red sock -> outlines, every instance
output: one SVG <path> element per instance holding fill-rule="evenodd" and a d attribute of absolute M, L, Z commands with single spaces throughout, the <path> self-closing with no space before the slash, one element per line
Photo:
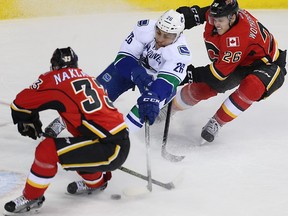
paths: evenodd
<path fill-rule="evenodd" d="M 104 183 L 111 179 L 112 175 L 111 176 L 111 172 L 104 173 L 102 172 L 88 173 L 82 172 L 78 172 L 78 173 L 83 179 L 85 183 L 88 187 L 95 188 L 102 186 Z"/>
<path fill-rule="evenodd" d="M 229 122 L 238 117 L 238 116 L 252 105 L 252 103 L 260 99 L 264 93 L 265 91 L 265 87 L 261 80 L 257 77 L 253 75 L 248 75 L 240 84 L 239 89 L 238 89 L 229 96 L 224 102 L 218 110 L 215 115 L 216 120 L 221 124 L 219 125 L 223 125 L 228 122 Z"/>
<path fill-rule="evenodd" d="M 37 147 L 35 153 L 35 158 L 33 163 L 29 174 L 27 178 L 25 187 L 23 191 L 23 195 L 28 199 L 35 199 L 43 195 L 45 191 L 48 187 L 57 172 L 57 167 L 58 157 L 55 145 L 54 140 L 50 138 L 47 138 L 40 143 Z"/>

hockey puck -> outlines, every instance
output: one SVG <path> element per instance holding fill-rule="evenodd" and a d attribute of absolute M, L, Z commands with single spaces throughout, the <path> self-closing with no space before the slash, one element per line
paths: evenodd
<path fill-rule="evenodd" d="M 117 200 L 121 199 L 121 195 L 119 194 L 112 194 L 111 197 L 111 199 L 116 200 Z"/>

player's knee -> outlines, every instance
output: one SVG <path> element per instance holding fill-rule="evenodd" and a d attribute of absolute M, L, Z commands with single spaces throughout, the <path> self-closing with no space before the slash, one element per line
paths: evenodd
<path fill-rule="evenodd" d="M 265 86 L 261 80 L 256 76 L 252 75 L 249 75 L 245 78 L 244 78 L 240 84 L 239 88 L 239 92 L 247 99 L 251 101 L 259 101 L 265 92 Z"/>
<path fill-rule="evenodd" d="M 205 83 L 194 83 L 184 86 L 181 92 L 181 96 L 183 101 L 188 104 L 194 103 L 195 101 L 199 101 L 208 99 L 209 98 L 218 95 L 216 94 L 218 93 Z"/>
<path fill-rule="evenodd" d="M 51 138 L 47 138 L 41 142 L 37 147 L 35 153 L 35 158 L 39 161 L 43 163 L 45 163 L 53 165 L 57 164 L 58 160 L 58 157 L 56 147 L 53 139 Z"/>

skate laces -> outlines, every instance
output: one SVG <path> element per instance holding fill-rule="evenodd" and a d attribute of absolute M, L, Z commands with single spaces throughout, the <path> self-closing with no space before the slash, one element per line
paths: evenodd
<path fill-rule="evenodd" d="M 201 136 L 204 140 L 209 142 L 213 142 L 213 141 L 219 130 L 221 126 L 213 116 L 208 122 L 202 129 Z M 206 142 L 201 142 L 201 144 L 203 144 Z"/>
<path fill-rule="evenodd" d="M 221 126 L 220 125 L 214 117 L 213 118 L 212 117 L 203 129 L 204 130 L 211 134 L 215 136 L 218 132 Z"/>
<path fill-rule="evenodd" d="M 67 192 L 71 194 L 79 194 L 86 193 L 90 194 L 95 191 L 101 191 L 105 189 L 107 187 L 108 183 L 106 182 L 104 182 L 101 186 L 93 188 L 86 185 L 86 183 L 82 180 L 78 181 L 77 181 L 70 183 L 67 187 Z"/>
<path fill-rule="evenodd" d="M 40 208 L 45 200 L 45 197 L 43 196 L 33 200 L 26 199 L 23 194 L 15 199 L 7 203 L 6 203 L 4 207 L 6 211 L 15 213 L 19 213 L 29 211 L 32 209 L 36 208 Z"/>
<path fill-rule="evenodd" d="M 21 206 L 26 206 L 29 202 L 33 201 L 31 200 L 26 199 L 22 194 L 21 196 L 13 200 L 13 201 L 15 204 L 16 205 L 15 208 L 16 209 Z"/>
<path fill-rule="evenodd" d="M 75 182 L 77 186 L 77 192 L 81 192 L 90 191 L 94 189 L 89 187 L 88 187 L 83 180 L 79 180 L 81 181 L 77 181 Z"/>

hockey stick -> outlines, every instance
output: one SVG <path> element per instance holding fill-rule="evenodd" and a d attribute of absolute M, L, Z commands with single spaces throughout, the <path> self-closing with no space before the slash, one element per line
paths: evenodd
<path fill-rule="evenodd" d="M 146 118 L 145 123 L 145 136 L 146 152 L 147 169 L 148 183 L 147 188 L 151 193 L 152 189 L 152 181 L 151 166 L 150 149 L 150 126 L 148 121 Z"/>
<path fill-rule="evenodd" d="M 142 179 L 146 181 L 148 181 L 148 176 L 146 176 L 137 172 L 122 166 L 119 168 L 118 169 L 124 172 L 134 176 L 138 178 Z M 163 183 L 154 179 L 151 178 L 151 182 L 156 185 L 164 188 L 168 190 L 174 189 L 175 187 L 175 186 L 173 182 Z"/>
<path fill-rule="evenodd" d="M 7 122 L 5 123 L 0 123 L 0 127 L 4 127 L 9 125 L 13 123 L 11 122 Z"/>
<path fill-rule="evenodd" d="M 164 129 L 163 139 L 162 143 L 161 154 L 163 158 L 172 162 L 178 162 L 182 161 L 185 157 L 186 156 L 180 156 L 174 155 L 168 152 L 166 148 L 167 144 L 168 135 L 170 123 L 171 112 L 172 106 L 172 100 L 168 105 L 167 115 L 166 118 Z"/>
<path fill-rule="evenodd" d="M 10 103 L 5 100 L 0 100 L 0 105 L 5 105 L 3 106 L 9 107 L 10 105 Z M 13 122 L 11 121 L 8 122 L 0 123 L 0 127 L 4 127 L 8 125 L 13 124 Z"/>
<path fill-rule="evenodd" d="M 4 100 L 0 100 L 0 104 L 7 106 L 10 106 L 11 103 L 7 102 L 9 101 Z"/>

